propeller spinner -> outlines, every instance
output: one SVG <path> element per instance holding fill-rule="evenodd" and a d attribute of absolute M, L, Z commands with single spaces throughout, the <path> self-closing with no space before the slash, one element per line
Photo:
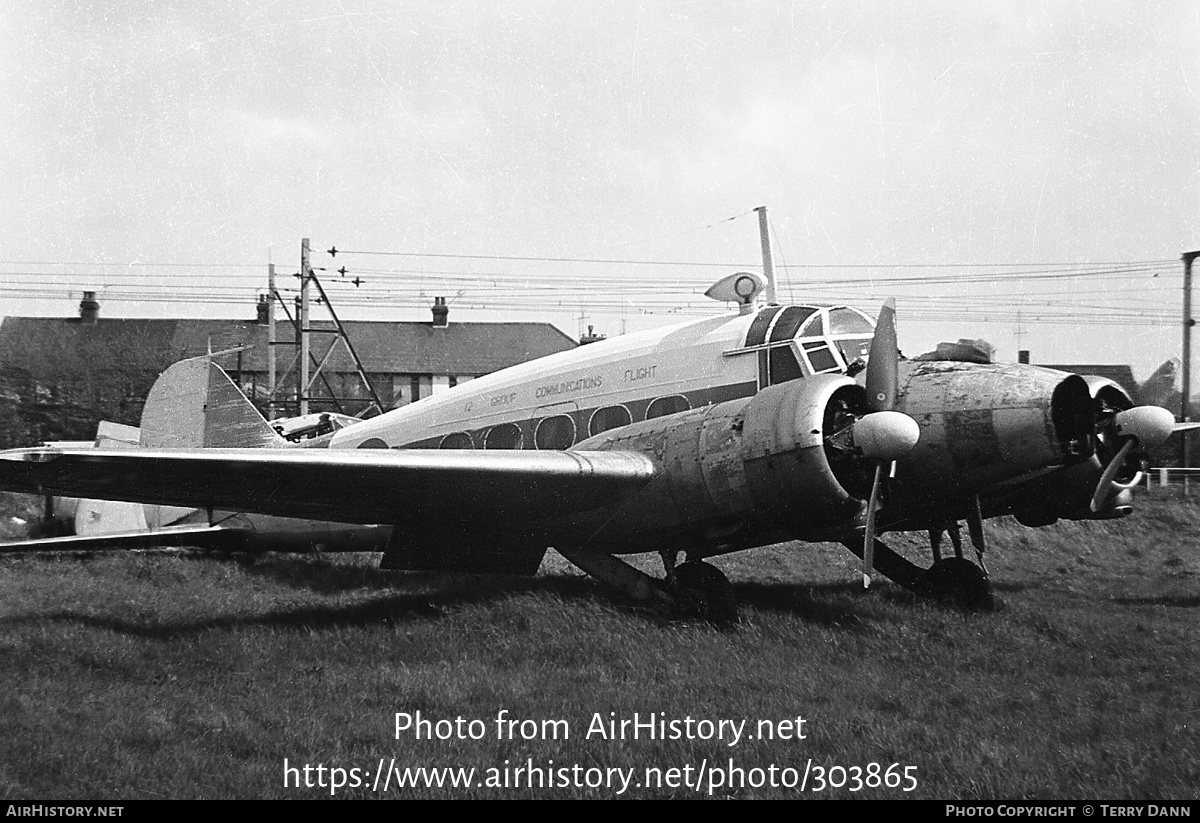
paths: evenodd
<path fill-rule="evenodd" d="M 1173 432 L 1182 428 L 1176 425 L 1171 411 L 1155 406 L 1138 406 L 1115 413 L 1112 430 L 1121 446 L 1105 468 L 1092 497 L 1090 505 L 1091 511 L 1096 512 L 1103 508 L 1115 490 L 1136 485 L 1136 478 L 1132 483 L 1123 484 L 1116 482 L 1116 478 L 1134 448 L 1140 445 L 1144 449 L 1154 448 L 1164 443 Z"/>

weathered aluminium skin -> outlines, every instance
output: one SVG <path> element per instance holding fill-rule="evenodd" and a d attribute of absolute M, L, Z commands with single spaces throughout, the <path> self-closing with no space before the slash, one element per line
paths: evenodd
<path fill-rule="evenodd" d="M 247 421 L 236 397 L 213 405 L 215 419 L 228 420 L 238 448 L 215 448 L 209 432 L 193 447 L 122 450 L 27 450 L 0 454 L 0 487 L 301 519 L 308 525 L 276 530 L 282 540 L 304 544 L 352 523 L 389 532 L 385 560 L 389 567 L 531 574 L 549 545 L 600 578 L 640 593 L 656 591 L 611 556 L 642 552 L 662 553 L 669 585 L 685 578 L 723 599 L 710 567 L 674 577 L 675 556 L 685 550 L 690 560 L 787 540 L 838 541 L 864 554 L 864 583 L 869 581 L 872 554 L 884 556 L 879 568 L 905 585 L 921 586 L 923 571 L 870 537 L 894 530 L 929 530 L 936 560 L 937 535 L 964 522 L 982 552 L 982 518 L 1011 513 L 1031 526 L 1066 517 L 1110 518 L 1128 512 L 1126 491 L 1110 493 L 1108 475 L 1126 480 L 1137 464 L 1135 415 L 1125 394 L 1065 373 L 1027 365 L 927 360 L 898 362 L 889 306 L 883 334 L 864 331 L 865 315 L 842 307 L 772 306 L 734 317 L 714 318 L 594 344 L 471 381 L 445 393 L 338 431 L 312 448 L 284 448 Z M 912 434 L 903 451 L 868 453 L 868 433 L 889 431 L 866 422 L 900 419 Z M 882 340 L 889 367 L 852 378 L 869 337 L 871 360 Z M 982 571 L 958 557 L 948 577 L 979 589 Z M 546 419 L 556 420 L 564 451 L 539 440 Z M 1148 432 L 1165 440 L 1171 429 L 1158 408 Z M 168 414 L 162 425 L 168 428 L 184 416 Z"/>

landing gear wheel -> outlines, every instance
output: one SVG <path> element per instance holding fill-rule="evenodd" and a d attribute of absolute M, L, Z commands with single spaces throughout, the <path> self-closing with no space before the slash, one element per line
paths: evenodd
<path fill-rule="evenodd" d="M 981 568 L 968 560 L 961 558 L 947 558 L 933 564 L 925 573 L 921 582 L 923 592 L 941 604 L 965 611 L 991 611 L 995 605 L 989 582 Z"/>
<path fill-rule="evenodd" d="M 728 625 L 737 621 L 737 602 L 731 583 L 721 571 L 712 565 L 698 561 L 688 561 L 675 568 L 669 591 L 675 600 L 677 609 L 683 616 L 705 619 L 717 625 Z"/>

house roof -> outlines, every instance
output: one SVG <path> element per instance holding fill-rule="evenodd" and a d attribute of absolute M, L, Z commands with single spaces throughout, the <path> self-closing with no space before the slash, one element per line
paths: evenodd
<path fill-rule="evenodd" d="M 242 346 L 251 347 L 242 352 L 241 368 L 252 371 L 266 371 L 268 351 L 275 348 L 278 368 L 285 368 L 294 357 L 295 345 L 268 346 L 268 326 L 238 320 L 101 318 L 90 324 L 71 318 L 5 317 L 0 327 L 0 365 L 62 374 L 101 368 L 108 362 L 157 368 L 161 363 Z M 541 356 L 573 348 L 576 342 L 549 323 L 451 323 L 443 328 L 420 322 L 348 321 L 343 325 L 368 373 L 485 374 Z M 355 368 L 345 346 L 339 343 L 325 366 L 334 371 L 351 371 Z M 310 338 L 311 350 L 319 361 L 336 337 L 334 333 L 317 333 Z M 291 324 L 285 318 L 278 324 L 277 340 L 292 339 Z M 311 327 L 324 332 L 335 331 L 331 321 L 313 321 Z M 216 359 L 221 366 L 232 367 L 238 362 L 236 353 Z"/>

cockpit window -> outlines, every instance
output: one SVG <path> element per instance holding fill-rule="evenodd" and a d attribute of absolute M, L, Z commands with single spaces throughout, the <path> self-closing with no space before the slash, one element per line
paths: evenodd
<path fill-rule="evenodd" d="M 781 342 L 793 339 L 796 335 L 798 329 L 805 319 L 813 315 L 816 309 L 811 307 L 789 306 L 781 312 L 771 328 L 770 337 L 770 342 Z"/>
<path fill-rule="evenodd" d="M 770 374 L 769 381 L 772 385 L 794 379 L 802 378 L 804 374 L 792 350 L 793 345 L 775 347 L 770 350 L 769 361 Z"/>
<path fill-rule="evenodd" d="M 844 339 L 836 342 L 837 346 L 847 363 L 853 363 L 857 360 L 865 360 L 869 357 L 870 339 Z"/>
<path fill-rule="evenodd" d="M 820 313 L 816 313 L 804 324 L 796 336 L 805 338 L 810 337 L 819 337 L 823 335 L 822 316 Z"/>
<path fill-rule="evenodd" d="M 814 373 L 836 370 L 840 370 L 841 366 L 827 343 L 823 341 L 816 342 L 806 342 L 803 347 Z"/>
<path fill-rule="evenodd" d="M 834 372 L 852 374 L 864 368 L 874 330 L 874 322 L 868 314 L 848 306 L 799 305 L 795 306 L 770 306 L 758 312 L 749 326 L 744 349 L 727 352 L 731 355 L 754 353 L 757 357 L 760 388 L 813 374 Z"/>
<path fill-rule="evenodd" d="M 757 346 L 765 343 L 767 330 L 775 316 L 783 309 L 779 306 L 770 306 L 757 314 L 752 322 L 747 335 L 746 346 Z"/>
<path fill-rule="evenodd" d="M 856 335 L 860 334 L 873 335 L 874 327 L 871 321 L 859 311 L 848 307 L 830 309 L 828 316 L 830 334 L 835 336 L 842 335 Z"/>

